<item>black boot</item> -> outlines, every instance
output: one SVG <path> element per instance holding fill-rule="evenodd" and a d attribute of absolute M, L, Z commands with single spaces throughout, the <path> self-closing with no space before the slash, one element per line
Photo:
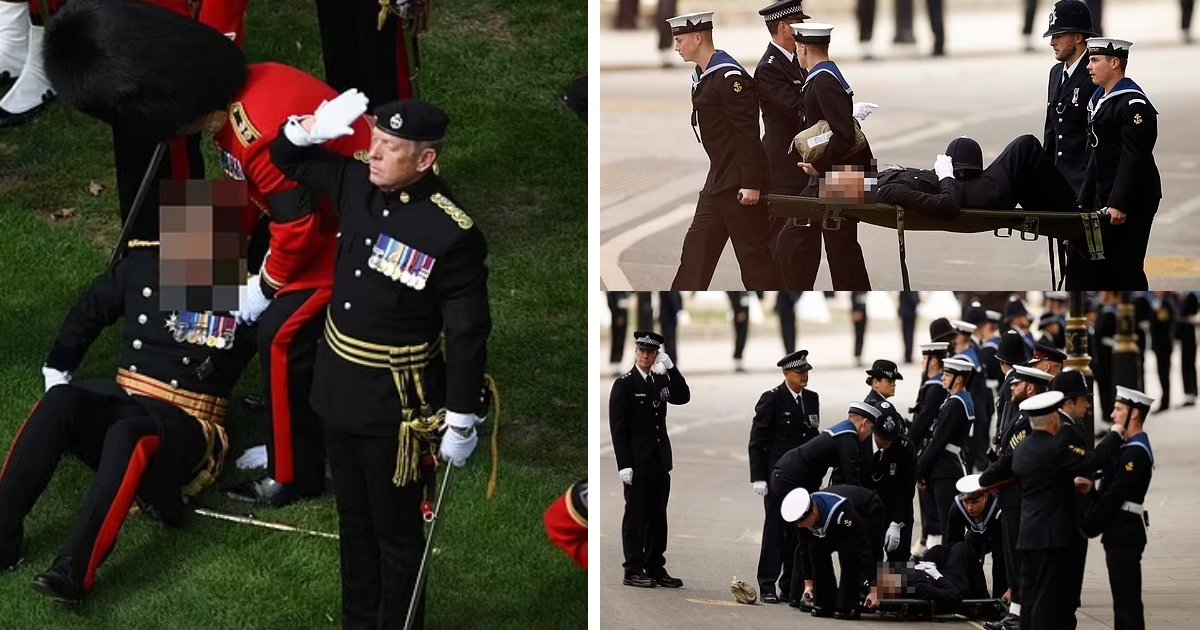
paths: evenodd
<path fill-rule="evenodd" d="M 294 484 L 282 484 L 268 476 L 257 480 L 252 480 L 225 490 L 224 494 L 228 497 L 238 501 L 273 507 L 282 507 L 302 499 L 314 498 L 320 494 L 319 492 L 302 491 L 296 488 Z"/>
<path fill-rule="evenodd" d="M 663 569 L 658 570 L 660 571 L 654 573 L 650 576 L 658 586 L 669 588 L 678 588 L 683 586 L 683 581 L 677 578 L 671 576 Z"/>
<path fill-rule="evenodd" d="M 623 582 L 624 585 L 645 588 L 654 588 L 656 585 L 655 581 L 640 571 L 635 573 L 626 573 Z"/>
<path fill-rule="evenodd" d="M 58 602 L 71 605 L 79 605 L 83 603 L 85 595 L 81 579 L 74 575 L 71 556 L 58 556 L 50 568 L 33 579 L 32 586 L 38 592 Z"/>

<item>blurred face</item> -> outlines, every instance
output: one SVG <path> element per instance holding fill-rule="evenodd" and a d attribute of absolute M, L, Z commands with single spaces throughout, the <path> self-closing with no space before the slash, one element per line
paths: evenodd
<path fill-rule="evenodd" d="M 1119 64 L 1119 60 L 1115 57 L 1104 55 L 1093 55 L 1089 57 L 1087 68 L 1094 84 L 1098 86 L 1105 86 L 1116 82 L 1120 78 Z"/>
<path fill-rule="evenodd" d="M 1011 387 L 1012 397 L 1014 402 L 1022 401 L 1036 393 L 1032 384 L 1024 381 L 1014 381 Z"/>
<path fill-rule="evenodd" d="M 941 360 L 932 355 L 925 355 L 923 359 L 923 365 L 924 373 L 930 375 L 935 374 L 941 370 Z"/>
<path fill-rule="evenodd" d="M 792 391 L 800 391 L 806 387 L 808 383 L 808 372 L 784 371 L 785 380 Z"/>
<path fill-rule="evenodd" d="M 393 190 L 411 185 L 423 177 L 432 167 L 437 158 L 437 152 L 431 148 L 419 149 L 417 142 L 392 136 L 373 127 L 369 152 L 370 182 L 383 190 Z"/>
<path fill-rule="evenodd" d="M 968 513 L 977 523 L 982 516 L 987 503 L 986 494 L 981 494 L 977 496 L 969 497 L 964 499 L 963 503 Z"/>
<path fill-rule="evenodd" d="M 1013 318 L 1012 322 L 1014 327 L 1019 329 L 1024 330 L 1028 329 L 1030 325 L 1030 321 L 1028 317 L 1023 315 L 1021 315 Z"/>
<path fill-rule="evenodd" d="M 889 448 L 892 444 L 893 440 L 885 438 L 878 434 L 874 434 L 874 439 L 876 444 L 880 449 L 885 450 Z"/>
<path fill-rule="evenodd" d="M 675 46 L 675 50 L 685 62 L 695 62 L 697 58 L 700 47 L 701 37 L 699 33 L 685 33 L 674 36 Z"/>
<path fill-rule="evenodd" d="M 1062 364 L 1055 361 L 1045 360 L 1037 363 L 1036 368 L 1037 369 L 1044 371 L 1056 377 L 1062 370 Z"/>
<path fill-rule="evenodd" d="M 796 524 L 799 527 L 811 527 L 815 525 L 820 516 L 818 508 L 815 508 L 805 517 L 797 521 Z"/>
<path fill-rule="evenodd" d="M 1066 62 L 1071 61 L 1084 41 L 1084 35 L 1077 33 L 1062 33 L 1051 36 L 1050 44 L 1057 61 Z"/>
<path fill-rule="evenodd" d="M 889 398 L 895 395 L 895 389 L 896 385 L 894 379 L 880 378 L 875 378 L 873 386 L 874 390 L 884 397 Z"/>
<path fill-rule="evenodd" d="M 860 204 L 865 199 L 864 182 L 864 173 L 856 170 L 839 170 L 835 169 L 826 172 L 822 180 L 820 188 L 820 197 L 824 199 L 838 199 Z M 799 47 L 804 48 L 803 43 Z"/>
<path fill-rule="evenodd" d="M 637 367 L 643 371 L 648 373 L 658 353 L 656 350 L 651 350 L 638 347 L 636 350 L 636 356 L 635 358 Z"/>
<path fill-rule="evenodd" d="M 1062 410 L 1070 416 L 1073 421 L 1077 422 L 1082 420 L 1088 409 L 1088 398 L 1085 396 L 1081 396 L 1063 401 Z"/>
<path fill-rule="evenodd" d="M 1124 426 L 1127 430 L 1129 427 L 1130 416 L 1134 410 L 1123 402 L 1116 402 L 1112 413 L 1110 417 L 1114 424 L 1118 424 Z"/>

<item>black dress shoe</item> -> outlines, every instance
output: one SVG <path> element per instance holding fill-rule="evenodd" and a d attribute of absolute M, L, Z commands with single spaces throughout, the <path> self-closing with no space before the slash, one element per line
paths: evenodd
<path fill-rule="evenodd" d="M 32 584 L 34 590 L 58 602 L 71 605 L 81 605 L 84 600 L 84 591 L 81 583 L 75 577 L 71 568 L 71 556 L 59 556 L 49 569 L 34 578 Z"/>
<path fill-rule="evenodd" d="M 654 588 L 656 584 L 655 580 L 652 579 L 644 574 L 627 574 L 623 581 L 623 585 L 646 588 Z"/>
<path fill-rule="evenodd" d="M 799 600 L 792 599 L 788 601 L 788 606 L 794 608 L 801 608 L 802 604 L 800 600 Z"/>
<path fill-rule="evenodd" d="M 770 592 L 761 594 L 761 602 L 769 604 L 776 604 L 780 603 L 778 596 L 774 593 L 768 593 Z"/>
<path fill-rule="evenodd" d="M 653 581 L 659 586 L 669 588 L 678 588 L 683 586 L 683 582 L 681 579 L 675 578 L 664 571 L 662 573 L 652 576 Z"/>
<path fill-rule="evenodd" d="M 813 617 L 824 618 L 831 618 L 835 616 L 835 611 L 831 608 L 813 607 L 811 614 Z"/>
<path fill-rule="evenodd" d="M 984 627 L 988 630 L 1017 630 L 1020 626 L 1020 616 L 1009 613 L 1002 619 L 998 621 L 990 621 L 984 623 Z"/>
<path fill-rule="evenodd" d="M 854 610 L 838 610 L 833 613 L 834 618 L 842 620 L 857 620 L 861 618 L 861 613 L 856 609 Z"/>
<path fill-rule="evenodd" d="M 302 491 L 297 489 L 294 484 L 282 484 L 268 476 L 257 480 L 251 480 L 239 485 L 226 489 L 224 493 L 228 497 L 238 501 L 273 507 L 282 507 L 302 499 L 315 498 L 320 492 Z"/>

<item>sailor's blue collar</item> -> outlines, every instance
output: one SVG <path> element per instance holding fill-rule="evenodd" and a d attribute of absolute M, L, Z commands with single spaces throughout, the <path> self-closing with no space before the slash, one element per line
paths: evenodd
<path fill-rule="evenodd" d="M 960 392 L 951 396 L 951 398 L 956 398 L 961 401 L 964 406 L 970 420 L 974 421 L 975 417 L 974 403 L 970 394 L 966 389 Z"/>
<path fill-rule="evenodd" d="M 833 437 L 848 433 L 853 434 L 857 434 L 857 430 L 853 422 L 847 419 L 836 424 L 825 431 L 825 433 Z"/>
<path fill-rule="evenodd" d="M 977 522 L 971 517 L 965 506 L 962 494 L 954 497 L 955 504 L 963 515 L 968 525 L 974 532 L 979 533 L 985 532 L 998 506 L 998 499 L 993 495 L 989 495 L 982 519 Z"/>
<path fill-rule="evenodd" d="M 1154 463 L 1154 458 L 1149 441 L 1148 434 L 1143 432 L 1126 441 L 1122 448 L 1137 447 L 1143 448 L 1150 457 L 1152 466 Z"/>
<path fill-rule="evenodd" d="M 812 81 L 818 74 L 825 73 L 829 73 L 838 81 L 845 92 L 849 95 L 853 96 L 853 91 L 837 66 L 833 61 L 824 61 L 815 65 L 810 71 L 808 76 L 805 81 L 805 85 Z"/>
<path fill-rule="evenodd" d="M 824 537 L 840 505 L 845 502 L 846 498 L 836 494 L 828 492 L 822 492 L 818 491 L 811 494 L 811 499 L 818 507 L 821 520 L 820 527 L 809 527 L 808 529 L 819 537 Z"/>
<path fill-rule="evenodd" d="M 710 60 L 708 65 L 702 73 L 698 65 L 694 70 L 692 78 L 693 86 L 699 83 L 702 78 L 719 70 L 726 68 L 740 70 L 743 74 L 747 74 L 745 68 L 726 52 L 722 50 L 716 50 Z"/>

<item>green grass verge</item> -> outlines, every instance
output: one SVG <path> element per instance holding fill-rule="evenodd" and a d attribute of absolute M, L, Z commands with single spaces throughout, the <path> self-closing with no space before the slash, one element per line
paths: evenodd
<path fill-rule="evenodd" d="M 569 81 L 586 71 L 586 4 L 533 0 L 515 3 L 462 0 L 435 6 L 430 33 L 423 38 L 422 96 L 445 107 L 453 122 L 442 171 L 468 212 L 486 232 L 491 246 L 493 334 L 488 368 L 500 384 L 502 401 L 500 492 L 491 502 L 483 499 L 489 461 L 484 445 L 457 479 L 430 580 L 428 628 L 580 628 L 587 620 L 586 576 L 547 542 L 540 516 L 570 482 L 585 475 L 587 446 L 585 341 L 586 311 L 586 127 L 557 100 Z M 68 459 L 27 521 L 27 565 L 0 578 L 0 626 L 15 628 L 317 628 L 338 626 L 340 605 L 337 542 L 199 519 L 182 531 L 170 531 L 142 518 L 130 518 L 86 605 L 77 612 L 54 604 L 31 591 L 28 581 L 47 566 L 66 537 L 92 473 Z M 0 353 L 0 447 L 5 447 L 41 391 L 40 366 L 67 308 L 101 268 L 118 229 L 109 129 L 59 105 L 30 125 L 0 132 Z M 276 60 L 322 76 L 319 40 L 312 3 L 290 0 L 256 0 L 250 4 L 247 53 L 251 60 Z M 329 532 L 337 527 L 332 497 L 283 509 L 259 511 L 262 517 Z M 94 345 L 78 377 L 110 377 L 119 337 L 114 326 Z M 229 420 L 236 453 L 259 440 L 253 419 L 238 408 Z M 242 379 L 234 398 L 260 390 L 258 370 L 252 367 Z M 210 490 L 200 503 L 229 511 L 237 507 Z M 53 210 L 74 208 L 74 218 L 55 220 Z M 92 181 L 105 186 L 98 197 L 87 192 Z M 209 149 L 209 178 L 220 177 Z M 230 465 L 224 484 L 242 478 Z"/>

